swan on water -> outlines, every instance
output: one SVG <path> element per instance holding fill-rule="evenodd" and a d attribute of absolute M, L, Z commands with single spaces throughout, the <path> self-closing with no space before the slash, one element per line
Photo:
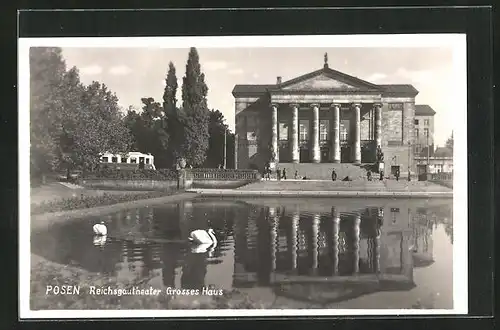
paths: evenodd
<path fill-rule="evenodd" d="M 205 230 L 195 230 L 191 232 L 189 238 L 188 236 L 188 240 L 197 244 L 216 244 L 217 240 L 215 236 L 214 230 L 210 228 L 211 229 Z"/>
<path fill-rule="evenodd" d="M 104 221 L 100 221 L 102 222 L 98 224 L 96 224 L 93 226 L 93 230 L 96 235 L 105 236 L 107 235 L 107 228 L 104 224 Z"/>

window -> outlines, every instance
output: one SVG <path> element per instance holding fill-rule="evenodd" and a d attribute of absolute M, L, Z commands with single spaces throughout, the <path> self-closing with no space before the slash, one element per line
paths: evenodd
<path fill-rule="evenodd" d="M 426 138 L 429 137 L 429 129 L 428 128 L 424 128 L 424 135 Z"/>
<path fill-rule="evenodd" d="M 429 121 L 430 123 L 429 119 L 424 119 L 424 124 L 425 126 L 429 126 Z"/>
<path fill-rule="evenodd" d="M 124 163 L 128 162 L 127 161 L 127 157 L 123 157 L 122 155 L 121 160 L 121 162 Z"/>
<path fill-rule="evenodd" d="M 246 123 L 247 140 L 252 141 L 258 140 L 257 139 L 257 135 L 256 131 L 257 125 L 255 116 L 251 115 L 253 116 L 247 116 L 245 121 Z"/>
<path fill-rule="evenodd" d="M 117 163 L 118 161 L 118 159 L 115 155 L 113 158 L 112 156 L 112 161 L 113 163 Z"/>
<path fill-rule="evenodd" d="M 256 134 L 253 130 L 252 132 L 247 132 L 247 140 L 250 141 L 254 141 L 258 138 L 256 138 Z"/>
<path fill-rule="evenodd" d="M 402 111 L 403 109 L 403 103 L 389 103 L 389 110 L 392 111 Z"/>
<path fill-rule="evenodd" d="M 299 133 L 300 141 L 305 141 L 309 140 L 309 120 L 300 120 L 299 125 Z"/>
<path fill-rule="evenodd" d="M 392 221 L 393 225 L 394 224 L 397 222 L 397 213 L 401 212 L 399 208 L 392 208 L 390 209 Z"/>
<path fill-rule="evenodd" d="M 148 164 L 150 163 L 150 159 L 148 158 L 146 158 L 146 162 L 145 160 L 146 164 Z"/>
<path fill-rule="evenodd" d="M 130 158 L 130 163 L 137 163 L 137 158 L 133 157 L 135 158 Z"/>
<path fill-rule="evenodd" d="M 279 140 L 282 141 L 286 141 L 289 139 L 288 136 L 288 123 L 284 122 L 280 122 L 279 125 Z"/>
<path fill-rule="evenodd" d="M 344 141 L 347 140 L 347 136 L 348 134 L 346 126 L 342 123 L 340 125 L 340 139 Z"/>
<path fill-rule="evenodd" d="M 417 127 L 415 130 L 415 138 L 418 139 L 419 137 L 419 130 Z"/>
<path fill-rule="evenodd" d="M 144 163 L 144 157 L 140 157 L 139 160 L 140 163 Z"/>
<path fill-rule="evenodd" d="M 414 125 L 419 125 L 419 120 L 417 119 L 414 120 Z"/>
<path fill-rule="evenodd" d="M 102 162 L 103 162 L 107 163 L 108 161 L 108 157 L 102 157 Z"/>
<path fill-rule="evenodd" d="M 250 158 L 254 156 L 257 152 L 257 145 L 248 145 L 248 157 Z"/>
<path fill-rule="evenodd" d="M 329 138 L 329 120 L 320 120 L 319 133 L 320 137 L 320 141 L 327 141 Z"/>

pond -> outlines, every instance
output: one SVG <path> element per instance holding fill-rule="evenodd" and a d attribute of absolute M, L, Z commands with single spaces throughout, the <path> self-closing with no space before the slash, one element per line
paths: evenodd
<path fill-rule="evenodd" d="M 280 299 L 282 307 L 297 308 L 379 309 L 422 308 L 453 309 L 452 247 L 453 241 L 452 200 L 312 199 L 193 199 L 192 200 L 152 207 L 138 208 L 100 217 L 84 218 L 53 225 L 48 229 L 33 232 L 31 239 L 32 253 L 59 264 L 74 266 L 115 282 L 146 283 L 156 289 L 200 289 L 205 287 L 228 290 L 236 289 L 269 305 Z M 186 240 L 191 230 L 213 228 L 218 239 L 217 247 L 207 250 L 189 244 Z M 102 220 L 106 223 L 108 234 L 105 240 L 93 236 L 92 225 Z"/>

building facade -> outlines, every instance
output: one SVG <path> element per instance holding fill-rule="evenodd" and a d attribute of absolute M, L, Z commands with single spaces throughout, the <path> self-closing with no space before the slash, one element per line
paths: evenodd
<path fill-rule="evenodd" d="M 323 69 L 283 82 L 279 76 L 275 85 L 236 85 L 233 90 L 235 101 L 235 131 L 236 137 L 235 150 L 236 168 L 245 168 L 262 169 L 268 161 L 272 166 L 279 163 L 297 164 L 302 163 L 372 163 L 376 161 L 377 146 L 381 147 L 384 153 L 386 165 L 399 166 L 402 174 L 410 167 L 414 170 L 413 158 L 415 139 L 416 107 L 415 100 L 418 92 L 411 84 L 385 85 L 377 85 L 329 68 L 326 55 Z"/>
<path fill-rule="evenodd" d="M 429 105 L 416 105 L 415 112 L 414 132 L 415 136 L 414 152 L 417 155 L 423 152 L 426 154 L 428 149 L 430 156 L 432 156 L 434 152 L 435 148 L 434 139 L 434 117 L 436 113 Z"/>

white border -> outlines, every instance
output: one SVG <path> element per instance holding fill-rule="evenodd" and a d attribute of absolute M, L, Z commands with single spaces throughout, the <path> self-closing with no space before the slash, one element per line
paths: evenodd
<path fill-rule="evenodd" d="M 468 265 L 467 244 L 457 244 L 457 242 L 467 242 L 467 146 L 466 34 L 388 35 L 298 36 L 248 36 L 226 37 L 163 37 L 129 38 L 21 38 L 18 43 L 19 59 L 18 63 L 19 85 L 19 221 L 19 298 L 20 318 L 56 319 L 61 318 L 127 318 L 150 317 L 197 317 L 282 316 L 388 315 L 468 314 Z M 454 164 L 453 233 L 454 237 L 453 252 L 453 292 L 454 308 L 449 310 L 404 310 L 382 309 L 312 310 L 151 310 L 63 310 L 31 311 L 29 307 L 30 273 L 30 200 L 29 167 L 30 160 L 29 101 L 29 48 L 33 46 L 51 46 L 66 47 L 187 48 L 195 46 L 199 48 L 270 47 L 298 47 L 305 47 L 440 47 L 448 46 L 453 48 L 454 88 L 455 93 L 454 102 L 449 106 L 456 110 L 454 121 L 454 133 L 455 147 Z"/>

